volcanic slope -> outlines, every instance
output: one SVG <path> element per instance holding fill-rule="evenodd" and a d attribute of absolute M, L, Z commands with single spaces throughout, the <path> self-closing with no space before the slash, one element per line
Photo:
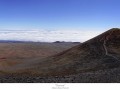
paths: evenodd
<path fill-rule="evenodd" d="M 62 76 L 75 74 L 88 72 L 102 70 L 111 69 L 120 67 L 120 29 L 116 28 L 114 28 L 105 32 L 100 35 L 85 42 L 72 48 L 61 53 L 55 55 L 49 58 L 48 58 L 42 62 L 35 64 L 36 68 L 36 71 L 34 66 L 33 70 L 32 67 L 30 70 L 39 72 L 39 74 L 47 76 Z"/>

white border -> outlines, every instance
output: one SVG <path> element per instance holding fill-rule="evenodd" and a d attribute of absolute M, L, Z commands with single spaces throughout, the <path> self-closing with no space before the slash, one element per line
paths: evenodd
<path fill-rule="evenodd" d="M 1 82 L 0 86 L 0 90 L 120 90 L 120 84 L 116 83 L 112 84 L 113 83 L 106 83 L 102 84 L 98 83 L 99 84 L 93 83 L 94 84 L 89 83 L 85 84 L 87 83 L 31 83 L 27 84 L 29 83 L 25 84 L 21 83 L 16 83 L 12 84 L 14 83 L 4 84 L 4 83 L 2 84 Z"/>

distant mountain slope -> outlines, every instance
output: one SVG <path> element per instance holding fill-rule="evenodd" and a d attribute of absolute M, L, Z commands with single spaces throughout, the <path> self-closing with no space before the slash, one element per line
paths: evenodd
<path fill-rule="evenodd" d="M 17 68 L 25 69 L 25 67 L 29 66 L 31 67 L 34 62 L 35 64 L 36 60 L 40 62 L 42 58 L 45 58 L 61 52 L 70 48 L 74 46 L 78 45 L 78 43 L 66 43 L 68 42 L 57 44 L 59 43 L 50 43 L 34 42 L 24 42 L 20 41 L 22 42 L 16 41 L 4 41 L 0 42 L 0 73 L 1 71 L 8 72 L 16 71 L 14 70 L 17 69 L 16 73 L 17 72 L 19 72 L 19 70 Z M 11 70 L 13 71 L 11 71 L 10 70 L 11 68 Z"/>

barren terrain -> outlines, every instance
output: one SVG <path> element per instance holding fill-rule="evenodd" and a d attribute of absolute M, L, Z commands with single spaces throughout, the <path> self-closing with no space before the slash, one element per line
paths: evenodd
<path fill-rule="evenodd" d="M 105 32 L 100 35 L 80 44 L 78 43 L 51 43 L 53 44 L 47 43 L 1 43 L 0 46 L 0 63 L 1 77 L 0 82 L 39 82 L 37 83 L 44 82 L 64 82 L 62 83 L 69 82 L 67 83 L 72 82 L 77 83 L 84 82 L 88 83 L 92 82 L 92 83 L 96 82 L 98 83 L 103 82 L 101 83 L 108 82 L 120 82 L 120 29 L 116 28 L 114 28 Z"/>

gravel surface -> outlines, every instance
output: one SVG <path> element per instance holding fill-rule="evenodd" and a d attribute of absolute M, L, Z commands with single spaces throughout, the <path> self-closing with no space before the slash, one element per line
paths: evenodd
<path fill-rule="evenodd" d="M 64 76 L 46 77 L 35 76 L 21 75 L 4 75 L 0 77 L 0 82 L 3 83 L 120 83 L 120 68 L 113 68 L 115 69 L 104 70 L 100 70 L 95 72 L 91 72 L 83 73 L 75 75 Z"/>

